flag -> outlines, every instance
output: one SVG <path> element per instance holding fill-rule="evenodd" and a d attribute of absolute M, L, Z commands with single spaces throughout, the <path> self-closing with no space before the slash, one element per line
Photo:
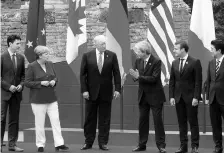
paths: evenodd
<path fill-rule="evenodd" d="M 170 77 L 170 70 L 172 63 L 174 59 L 173 51 L 175 42 L 176 42 L 176 38 L 174 32 L 174 26 L 172 10 L 172 5 L 171 0 L 152 0 L 151 3 L 151 9 L 149 15 L 149 22 L 147 34 L 147 38 L 151 45 L 152 45 L 153 53 L 154 54 L 162 61 L 162 65 L 161 80 L 164 86 L 169 83 L 168 82 Z"/>
<path fill-rule="evenodd" d="M 30 63 L 36 60 L 36 55 L 34 52 L 34 48 L 38 45 L 46 45 L 46 32 L 44 18 L 45 11 L 44 10 L 44 0 L 30 0 L 29 7 L 28 18 L 27 31 L 26 42 L 25 51 L 25 55 L 29 63 Z"/>
<path fill-rule="evenodd" d="M 81 60 L 83 53 L 87 52 L 87 45 L 86 26 L 85 6 L 85 0 L 70 0 L 69 3 L 68 23 L 67 34 L 66 54 L 66 60 L 73 72 L 76 76 L 78 81 L 79 81 L 80 70 Z"/>
<path fill-rule="evenodd" d="M 191 18 L 189 34 L 188 35 L 189 50 L 189 54 L 198 59 L 200 59 L 202 67 L 203 75 L 203 81 L 205 81 L 207 76 L 207 69 L 209 61 L 212 59 L 212 55 L 210 52 L 211 41 L 215 39 L 215 31 L 214 20 L 212 4 L 212 0 L 194 0 Z"/>
<path fill-rule="evenodd" d="M 132 65 L 131 58 L 132 60 L 132 54 L 130 50 L 129 29 L 128 11 L 127 6 L 127 0 L 110 0 L 109 8 L 109 12 L 108 16 L 107 21 L 106 38 L 107 36 L 106 45 L 106 49 L 116 53 L 118 59 L 119 67 L 122 79 L 122 86 L 124 83 L 126 75 L 129 71 Z"/>

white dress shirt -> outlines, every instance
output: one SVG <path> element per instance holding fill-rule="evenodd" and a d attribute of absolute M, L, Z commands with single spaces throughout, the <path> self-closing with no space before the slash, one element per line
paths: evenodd
<path fill-rule="evenodd" d="M 97 65 L 99 61 L 99 57 L 100 53 L 98 49 L 96 49 L 96 51 L 97 63 Z M 102 54 L 102 67 L 104 63 L 104 51 Z"/>
<path fill-rule="evenodd" d="M 224 58 L 224 55 L 219 59 L 216 59 L 216 64 L 218 60 L 219 60 L 219 69 Z"/>

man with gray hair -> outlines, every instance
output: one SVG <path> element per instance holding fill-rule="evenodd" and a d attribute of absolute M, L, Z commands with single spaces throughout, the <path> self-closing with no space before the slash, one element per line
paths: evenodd
<path fill-rule="evenodd" d="M 81 150 L 86 150 L 92 148 L 93 143 L 95 139 L 97 122 L 97 113 L 98 111 L 98 130 L 99 128 L 98 140 L 99 148 L 102 150 L 108 150 L 107 143 L 108 143 L 110 126 L 111 114 L 111 103 L 114 95 L 115 100 L 120 95 L 121 89 L 121 79 L 119 67 L 117 58 L 116 54 L 110 51 L 106 50 L 106 43 L 105 45 L 106 40 L 105 36 L 99 35 L 94 38 L 94 45 L 97 48 L 83 55 L 81 65 L 80 77 L 81 85 L 81 92 L 86 101 L 85 123 L 84 126 L 85 143 Z M 113 78 L 114 80 L 115 87 L 115 91 L 113 95 Z"/>
<path fill-rule="evenodd" d="M 162 118 L 162 114 L 163 104 L 166 100 L 161 80 L 161 60 L 154 57 L 151 53 L 151 46 L 149 42 L 145 40 L 140 42 L 135 45 L 135 53 L 137 54 L 138 58 L 135 63 L 134 69 L 130 69 L 130 73 L 134 80 L 139 82 L 138 98 L 139 110 L 140 114 L 139 121 L 139 142 L 137 147 L 133 150 L 134 152 L 141 151 L 146 151 L 146 145 L 148 140 L 149 128 L 149 114 L 151 108 L 153 116 L 155 131 L 155 136 L 156 144 L 158 148 L 160 153 L 166 153 L 165 146 L 166 146 L 165 141 L 165 135 L 164 126 Z"/>

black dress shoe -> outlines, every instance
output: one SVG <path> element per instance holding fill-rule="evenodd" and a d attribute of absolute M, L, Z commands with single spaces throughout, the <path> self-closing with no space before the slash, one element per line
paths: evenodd
<path fill-rule="evenodd" d="M 85 150 L 93 148 L 92 147 L 92 145 L 90 144 L 84 144 L 84 146 L 79 150 Z"/>
<path fill-rule="evenodd" d="M 61 150 L 64 151 L 68 151 L 69 149 L 70 148 L 65 145 L 63 145 L 55 147 L 55 151 L 57 152 Z"/>
<path fill-rule="evenodd" d="M 138 146 L 132 150 L 133 152 L 144 151 L 146 150 L 146 146 Z"/>
<path fill-rule="evenodd" d="M 159 152 L 162 153 L 166 153 L 166 152 L 165 148 L 159 148 Z"/>
<path fill-rule="evenodd" d="M 217 146 L 213 152 L 216 153 L 222 153 L 223 152 L 223 148 L 217 148 Z"/>
<path fill-rule="evenodd" d="M 38 152 L 44 152 L 44 148 L 42 147 L 38 147 Z"/>
<path fill-rule="evenodd" d="M 102 150 L 108 151 L 109 149 L 107 146 L 102 144 L 103 145 L 99 145 L 99 148 Z"/>
<path fill-rule="evenodd" d="M 191 151 L 191 153 L 198 153 L 198 148 L 197 147 L 193 147 Z"/>
<path fill-rule="evenodd" d="M 6 146 L 6 144 L 4 143 L 2 143 L 1 146 Z"/>
<path fill-rule="evenodd" d="M 187 146 L 182 146 L 174 153 L 187 153 L 188 151 L 188 150 Z"/>

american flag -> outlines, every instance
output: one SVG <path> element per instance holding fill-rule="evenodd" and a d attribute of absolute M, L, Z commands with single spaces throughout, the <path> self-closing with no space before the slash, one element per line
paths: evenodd
<path fill-rule="evenodd" d="M 151 44 L 155 54 L 160 58 L 163 64 L 162 68 L 161 77 L 162 82 L 164 86 L 167 84 L 170 76 L 170 70 L 172 63 L 174 59 L 173 50 L 176 40 L 174 32 L 174 25 L 173 20 L 172 5 L 171 0 L 152 0 L 151 3 L 151 9 L 149 15 L 149 22 L 147 36 L 148 40 Z"/>
<path fill-rule="evenodd" d="M 81 59 L 84 52 L 87 52 L 87 42 L 86 25 L 85 6 L 85 0 L 70 0 L 69 7 L 68 22 L 67 35 L 66 54 L 66 60 L 72 70 L 76 76 L 78 81 L 79 81 L 80 67 L 81 63 Z"/>

